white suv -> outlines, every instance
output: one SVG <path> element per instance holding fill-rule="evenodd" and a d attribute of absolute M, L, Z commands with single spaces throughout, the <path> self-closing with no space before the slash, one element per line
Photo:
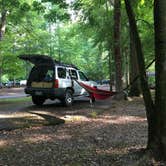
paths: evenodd
<path fill-rule="evenodd" d="M 75 80 L 74 82 L 75 79 L 88 85 L 93 86 L 97 86 L 97 83 L 93 81 L 89 81 L 82 71 L 81 71 L 76 67 L 74 65 L 64 64 L 57 61 L 54 61 L 51 57 L 42 55 L 20 55 L 19 58 L 23 60 L 28 61 L 34 64 L 34 65 L 29 75 L 29 76 L 25 90 L 25 94 L 31 94 L 33 103 L 37 105 L 42 105 L 45 101 L 47 99 L 52 99 L 50 100 L 59 99 L 64 105 L 69 106 L 71 106 L 73 102 L 73 97 L 83 95 L 89 95 L 87 91 L 80 86 Z"/>

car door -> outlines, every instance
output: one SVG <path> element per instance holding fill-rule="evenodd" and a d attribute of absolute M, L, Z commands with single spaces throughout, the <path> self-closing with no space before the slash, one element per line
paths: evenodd
<path fill-rule="evenodd" d="M 81 89 L 81 87 L 75 80 L 74 82 L 75 79 L 78 80 L 78 75 L 77 70 L 73 69 L 69 69 L 69 74 L 71 78 L 73 81 L 73 88 L 75 93 L 73 94 L 76 95 L 80 95 L 82 87 Z"/>
<path fill-rule="evenodd" d="M 97 86 L 97 83 L 93 81 L 90 81 L 82 71 L 78 71 L 78 77 L 79 75 L 78 80 L 79 81 L 85 84 L 94 87 L 92 86 Z M 82 89 L 81 88 L 81 93 L 80 94 L 84 95 L 88 95 L 89 94 L 85 89 L 81 87 Z"/>
<path fill-rule="evenodd" d="M 62 66 L 58 66 L 57 69 L 56 73 L 56 77 L 58 80 L 59 88 L 64 88 L 71 87 L 71 83 L 70 79 L 67 78 L 67 69 L 66 68 Z"/>

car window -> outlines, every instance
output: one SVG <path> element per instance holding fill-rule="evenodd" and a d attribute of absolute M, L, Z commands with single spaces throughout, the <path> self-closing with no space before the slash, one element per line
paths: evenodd
<path fill-rule="evenodd" d="M 52 81 L 53 77 L 53 70 L 48 70 L 45 76 L 44 81 Z"/>
<path fill-rule="evenodd" d="M 58 68 L 58 77 L 61 78 L 66 78 L 66 69 L 64 68 Z"/>
<path fill-rule="evenodd" d="M 76 70 L 69 70 L 70 76 L 75 79 L 79 79 L 78 78 Z"/>
<path fill-rule="evenodd" d="M 34 82 L 32 81 L 37 82 L 43 81 L 48 78 L 47 77 L 46 75 L 49 74 L 49 76 L 53 77 L 53 69 L 51 67 L 43 66 L 34 66 L 31 71 L 28 81 L 29 82 Z"/>
<path fill-rule="evenodd" d="M 88 81 L 88 79 L 83 72 L 79 71 L 79 75 L 81 80 L 84 81 Z"/>

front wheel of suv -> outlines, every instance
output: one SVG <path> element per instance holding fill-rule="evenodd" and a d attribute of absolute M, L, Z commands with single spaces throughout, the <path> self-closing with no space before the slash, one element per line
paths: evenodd
<path fill-rule="evenodd" d="M 45 102 L 45 98 L 41 96 L 32 96 L 32 100 L 33 104 L 37 105 L 38 106 L 44 105 L 42 104 Z"/>
<path fill-rule="evenodd" d="M 65 93 L 64 98 L 61 100 L 64 105 L 67 106 L 67 107 L 72 106 L 73 102 L 73 94 L 72 90 L 68 89 L 67 89 Z"/>

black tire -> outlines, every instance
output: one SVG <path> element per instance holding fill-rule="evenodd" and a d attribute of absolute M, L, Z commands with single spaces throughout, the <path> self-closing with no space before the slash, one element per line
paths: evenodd
<path fill-rule="evenodd" d="M 45 98 L 41 96 L 32 96 L 32 100 L 33 104 L 37 105 L 38 106 L 44 105 L 42 104 L 45 102 Z"/>
<path fill-rule="evenodd" d="M 72 90 L 68 89 L 65 91 L 65 93 L 64 98 L 61 100 L 63 104 L 64 105 L 68 107 L 72 106 L 73 102 L 73 94 Z"/>

